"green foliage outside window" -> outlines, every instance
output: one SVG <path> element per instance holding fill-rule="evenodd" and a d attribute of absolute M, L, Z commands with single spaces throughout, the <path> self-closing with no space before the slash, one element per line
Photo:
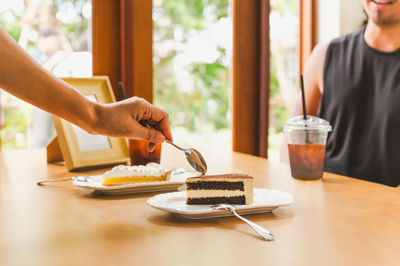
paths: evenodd
<path fill-rule="evenodd" d="M 155 104 L 166 110 L 170 115 L 172 127 L 183 127 L 190 131 L 199 133 L 209 130 L 214 131 L 228 128 L 227 114 L 229 106 L 229 65 L 223 64 L 224 60 L 230 60 L 227 56 L 224 48 L 216 47 L 219 57 L 212 63 L 194 62 L 186 66 L 186 71 L 190 73 L 193 86 L 189 91 L 179 87 L 173 68 L 173 59 L 180 52 L 173 48 L 169 50 L 167 54 L 161 56 L 157 54 L 157 44 L 173 40 L 176 46 L 187 42 L 193 32 L 205 30 L 209 25 L 216 22 L 222 18 L 227 18 L 229 10 L 229 0 L 193 0 L 189 1 L 177 0 L 163 0 L 159 6 L 155 5 L 153 12 L 160 19 L 154 19 L 155 43 L 154 85 L 155 99 Z M 182 31 L 182 36 L 178 41 L 174 34 L 176 29 Z"/>

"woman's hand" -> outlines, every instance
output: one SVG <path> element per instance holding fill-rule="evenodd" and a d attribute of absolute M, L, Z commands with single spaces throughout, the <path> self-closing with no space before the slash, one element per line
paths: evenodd
<path fill-rule="evenodd" d="M 97 104 L 95 108 L 95 116 L 94 123 L 91 127 L 91 133 L 113 136 L 114 137 L 124 137 L 148 140 L 148 150 L 153 151 L 157 144 L 161 143 L 166 139 L 172 141 L 172 135 L 170 131 L 168 114 L 162 110 L 152 105 L 142 98 L 134 97 L 122 101 L 110 104 Z M 154 127 L 154 130 L 140 124 L 141 121 L 145 121 L 150 125 Z"/>
<path fill-rule="evenodd" d="M 53 76 L 30 57 L 26 53 L 0 26 L 0 87 L 17 97 L 34 105 L 46 111 L 62 118 L 74 124 L 91 133 L 120 137 L 143 139 L 148 140 L 148 150 L 151 151 L 155 149 L 156 145 L 167 139 L 172 141 L 172 137 L 169 126 L 169 121 L 167 113 L 149 103 L 143 99 L 135 97 L 120 102 L 109 104 L 105 104 L 95 103 L 90 101 L 80 93 L 64 82 Z M 145 121 L 156 129 L 150 129 L 141 125 L 140 121 Z"/>

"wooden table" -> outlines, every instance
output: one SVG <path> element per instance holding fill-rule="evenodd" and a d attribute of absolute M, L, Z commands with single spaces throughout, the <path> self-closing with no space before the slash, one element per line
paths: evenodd
<path fill-rule="evenodd" d="M 58 178 L 72 176 L 63 166 L 45 164 L 45 150 L 22 150 L 18 151 L 4 151 L 0 153 L 0 265 L 297 265 L 400 265 L 400 189 L 326 173 L 321 181 L 300 181 L 292 179 L 287 165 L 268 162 L 264 159 L 231 152 L 206 152 L 210 173 L 220 173 L 242 171 L 255 177 L 256 187 L 274 188 L 292 193 L 295 199 L 293 205 L 276 209 L 271 213 L 246 216 L 275 233 L 276 240 L 271 242 L 262 241 L 247 225 L 233 217 L 196 221 L 184 219 L 149 207 L 145 201 L 155 194 L 147 194 L 113 197 L 98 197 L 89 190 L 75 188 L 69 181 L 48 186 L 37 186 L 36 181 L 45 178 Z M 182 153 L 164 148 L 163 164 L 169 167 L 187 166 Z M 100 173 L 105 170 L 95 170 L 88 174 Z"/>

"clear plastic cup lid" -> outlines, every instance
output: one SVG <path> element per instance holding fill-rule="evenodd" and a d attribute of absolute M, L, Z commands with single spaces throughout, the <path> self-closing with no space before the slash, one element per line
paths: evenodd
<path fill-rule="evenodd" d="M 301 115 L 290 118 L 285 124 L 284 127 L 284 131 L 301 130 L 316 130 L 329 132 L 333 129 L 332 128 L 328 121 L 325 120 L 320 118 L 308 115 L 307 116 L 307 120 L 304 120 L 304 117 Z"/>

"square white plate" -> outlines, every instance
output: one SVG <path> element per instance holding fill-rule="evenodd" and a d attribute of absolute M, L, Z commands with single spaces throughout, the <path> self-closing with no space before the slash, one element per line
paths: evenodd
<path fill-rule="evenodd" d="M 199 219 L 232 216 L 234 215 L 230 212 L 225 210 L 217 210 L 210 207 L 213 205 L 186 205 L 186 191 L 182 192 L 175 192 L 160 194 L 148 199 L 147 202 L 151 207 L 172 213 L 191 219 Z M 253 204 L 247 205 L 235 205 L 237 213 L 244 215 L 249 214 L 269 212 L 278 207 L 292 204 L 293 200 L 293 196 L 289 193 L 272 189 L 254 188 L 254 200 Z"/>
<path fill-rule="evenodd" d="M 103 175 L 91 176 L 85 178 L 86 181 L 80 181 L 75 178 L 72 184 L 81 188 L 93 189 L 103 194 L 110 195 L 117 195 L 137 193 L 155 192 L 176 190 L 177 188 L 185 183 L 186 178 L 191 177 L 198 176 L 201 174 L 194 172 L 187 172 L 176 174 L 172 173 L 169 181 L 151 182 L 130 184 L 113 186 L 102 186 L 101 182 Z"/>

